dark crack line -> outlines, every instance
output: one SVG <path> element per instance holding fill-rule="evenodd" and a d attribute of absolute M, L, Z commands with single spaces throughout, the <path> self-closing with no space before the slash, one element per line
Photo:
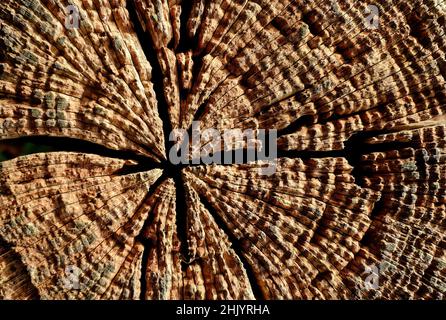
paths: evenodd
<path fill-rule="evenodd" d="M 150 34 L 144 31 L 139 21 L 137 12 L 133 1 L 129 0 L 127 3 L 127 9 L 129 13 L 130 21 L 133 21 L 135 32 L 147 60 L 150 64 L 152 68 L 151 80 L 155 93 L 158 106 L 158 113 L 163 123 L 164 140 L 167 153 L 173 145 L 173 142 L 169 141 L 169 136 L 172 131 L 172 128 L 168 111 L 168 104 L 164 95 L 164 88 L 163 75 L 156 50 L 154 49 L 154 45 Z"/>
<path fill-rule="evenodd" d="M 193 1 L 187 0 L 181 3 L 180 27 L 180 40 L 178 46 L 176 50 L 178 52 L 184 52 L 195 49 L 197 43 L 196 38 L 190 39 L 187 35 L 187 28 L 188 20 L 192 11 Z"/>
<path fill-rule="evenodd" d="M 153 208 L 149 208 L 148 216 L 144 222 L 139 234 L 135 237 L 135 241 L 139 242 L 144 246 L 141 264 L 141 277 L 140 281 L 141 287 L 140 296 L 140 300 L 145 300 L 145 296 L 147 291 L 147 280 L 146 275 L 148 265 L 148 261 L 149 249 L 153 247 L 154 245 L 151 240 L 151 239 L 144 237 L 144 232 L 153 224 L 154 218 Z M 141 203 L 137 210 L 140 210 L 143 205 L 157 192 L 161 185 L 165 182 L 168 177 L 167 173 L 163 171 L 163 173 L 151 187 L 149 191 Z"/>
<path fill-rule="evenodd" d="M 149 158 L 147 156 L 139 155 L 133 151 L 117 150 L 110 149 L 102 145 L 80 139 L 64 137 L 42 136 L 27 136 L 23 137 L 1 140 L 0 145 L 14 147 L 21 146 L 22 155 L 43 152 L 65 152 L 88 153 L 110 158 L 116 158 L 124 160 L 133 160 L 139 163 L 145 163 L 146 167 L 149 169 L 160 167 L 160 164 Z M 37 152 L 26 152 L 26 146 L 38 146 Z M 9 160 L 18 156 L 9 154 Z"/>
<path fill-rule="evenodd" d="M 393 150 L 400 150 L 411 146 L 411 142 L 400 142 L 392 141 L 373 144 L 366 143 L 365 140 L 384 134 L 401 131 L 399 130 L 377 130 L 373 131 L 364 131 L 354 133 L 349 139 L 344 142 L 344 148 L 339 150 L 316 151 L 308 150 L 278 150 L 277 154 L 277 158 L 287 158 L 307 160 L 310 159 L 333 158 L 345 158 L 353 169 L 351 173 L 355 179 L 355 183 L 362 187 L 362 179 L 367 173 L 360 167 L 361 157 L 364 155 L 376 152 L 381 152 Z"/>
<path fill-rule="evenodd" d="M 188 233 L 186 192 L 181 169 L 187 166 L 193 166 L 194 164 L 179 165 L 175 166 L 166 161 L 162 163 L 157 163 L 145 156 L 139 155 L 131 151 L 113 150 L 97 144 L 77 139 L 58 137 L 37 136 L 4 140 L 0 144 L 7 145 L 13 145 L 30 143 L 38 145 L 55 152 L 60 151 L 89 153 L 112 158 L 137 161 L 135 165 L 128 164 L 114 174 L 123 175 L 150 170 L 156 168 L 163 168 L 163 173 L 151 187 L 136 211 L 140 210 L 168 178 L 172 178 L 175 182 L 176 198 L 176 221 L 177 235 L 181 244 L 180 249 L 182 257 L 181 266 L 183 271 L 189 265 L 190 259 L 188 244 Z M 321 151 L 289 151 L 279 150 L 276 159 L 283 157 L 305 159 L 335 157 L 345 158 L 353 168 L 352 174 L 358 183 L 367 173 L 361 170 L 360 161 L 362 155 L 373 152 L 392 150 L 408 147 L 410 143 L 387 142 L 374 145 L 365 143 L 365 139 L 389 132 L 383 131 L 356 132 L 345 143 L 345 148 L 341 150 Z M 152 65 L 152 81 L 158 105 L 158 112 L 163 124 L 164 140 L 167 153 L 173 146 L 175 142 L 168 140 L 172 127 L 168 111 L 168 106 L 164 93 L 163 75 L 158 56 L 151 37 L 143 28 L 139 20 L 134 1 L 128 0 L 126 6 L 139 42 L 147 60 Z M 200 195 L 200 201 L 209 212 L 218 226 L 228 237 L 231 243 L 231 247 L 239 258 L 246 273 L 253 292 L 256 299 L 264 300 L 265 296 L 261 289 L 252 265 L 250 265 L 244 255 L 243 239 L 238 239 L 219 215 L 214 207 L 204 196 Z M 146 275 L 148 264 L 148 257 L 150 250 L 154 245 L 150 239 L 144 237 L 144 233 L 153 223 L 155 217 L 150 207 L 148 215 L 140 232 L 135 239 L 144 246 L 141 265 L 141 286 L 140 299 L 144 301 L 148 286 Z M 175 52 L 185 52 L 196 48 L 197 42 L 197 37 L 190 39 L 187 35 L 187 22 L 192 9 L 192 1 L 183 1 L 180 19 L 180 40 Z M 314 116 L 308 115 L 300 118 L 278 132 L 278 137 L 293 133 L 302 127 L 317 123 Z M 195 81 L 202 66 L 204 52 L 193 56 L 193 77 Z M 194 120 L 199 120 L 207 110 L 207 99 L 197 109 L 194 115 Z M 360 242 L 366 246 L 371 242 L 369 238 L 373 236 L 373 230 L 369 229 Z M 382 208 L 384 202 L 382 198 L 375 203 L 372 216 L 377 214 Z M 344 116 L 334 116 L 324 120 L 322 123 L 342 118 Z M 187 98 L 187 92 L 181 92 L 181 101 Z M 244 149 L 243 163 L 247 163 L 246 156 L 246 149 Z M 224 159 L 224 152 L 221 152 L 221 159 Z M 231 155 L 237 150 L 232 150 Z"/>
<path fill-rule="evenodd" d="M 375 244 L 378 242 L 373 238 L 376 237 L 376 230 L 374 226 L 375 220 L 377 216 L 381 213 L 384 208 L 385 203 L 386 201 L 385 197 L 381 196 L 381 198 L 375 203 L 373 208 L 371 212 L 370 213 L 370 217 L 371 221 L 370 226 L 364 234 L 364 235 L 360 241 L 361 246 L 371 248 L 371 244 Z"/>
<path fill-rule="evenodd" d="M 193 52 L 194 48 L 196 48 L 198 44 L 198 40 L 197 36 L 190 38 L 187 31 L 188 23 L 189 18 L 191 14 L 193 6 L 193 1 L 183 1 L 181 4 L 180 27 L 180 36 L 179 43 L 175 51 L 177 53 L 185 53 L 189 51 Z M 197 57 L 192 55 L 192 80 L 196 79 L 199 69 L 201 65 L 201 56 Z M 186 102 L 191 89 L 185 89 L 180 86 L 180 102 L 181 104 Z M 180 121 L 183 121 L 183 109 L 181 106 L 180 111 Z M 178 74 L 181 74 L 182 70 L 178 64 L 177 69 Z"/>
<path fill-rule="evenodd" d="M 178 238 L 180 242 L 181 266 L 182 271 L 185 271 L 191 261 L 191 256 L 189 251 L 188 240 L 187 206 L 186 192 L 182 175 L 181 170 L 175 170 L 173 177 L 175 182 L 176 192 L 176 229 Z"/>
<path fill-rule="evenodd" d="M 252 266 L 248 262 L 243 253 L 244 252 L 241 240 L 237 239 L 236 237 L 223 220 L 218 214 L 212 205 L 208 201 L 204 196 L 200 195 L 200 200 L 204 206 L 209 212 L 213 218 L 218 227 L 227 235 L 231 243 L 231 247 L 241 262 L 244 270 L 245 270 L 253 293 L 256 300 L 266 300 L 265 296 L 260 287 L 256 276 Z"/>
<path fill-rule="evenodd" d="M 166 151 L 169 152 L 174 145 L 174 141 L 170 141 L 169 136 L 173 129 L 170 120 L 168 112 L 168 105 L 164 95 L 163 73 L 156 53 L 154 50 L 153 42 L 149 34 L 145 33 L 138 21 L 136 9 L 132 1 L 127 1 L 127 8 L 130 15 L 130 19 L 135 22 L 135 30 L 146 57 L 152 67 L 152 81 L 158 104 L 158 109 L 159 115 L 163 123 L 163 128 Z M 185 195 L 181 173 L 182 166 L 174 166 L 168 161 L 163 163 L 164 172 L 163 176 L 172 178 L 175 182 L 176 198 L 176 219 L 177 235 L 181 244 L 180 250 L 183 257 L 183 261 L 189 261 L 189 252 L 187 244 L 187 226 L 186 219 L 187 209 Z M 147 288 L 147 283 L 145 278 L 145 274 L 147 266 L 147 261 L 148 249 L 151 244 L 148 240 L 140 239 L 145 242 L 143 255 L 142 272 L 143 275 L 141 281 L 142 292 L 145 292 Z M 182 43 L 180 40 L 180 46 L 185 48 L 187 43 L 184 39 Z M 182 22 L 186 19 L 187 11 L 182 13 Z M 145 222 L 149 225 L 153 222 L 149 219 Z"/>
<path fill-rule="evenodd" d="M 344 144 L 344 148 L 342 151 L 343 156 L 353 168 L 351 174 L 355 179 L 355 183 L 362 187 L 363 187 L 363 177 L 368 175 L 361 167 L 361 157 L 364 155 L 377 152 L 381 152 L 395 150 L 400 150 L 411 146 L 411 142 L 400 142 L 392 141 L 375 144 L 370 144 L 365 142 L 367 139 L 378 136 L 382 134 L 390 133 L 393 131 L 387 130 L 380 131 L 376 131 L 358 132 L 352 135 Z"/>
<path fill-rule="evenodd" d="M 147 224 L 147 227 L 145 222 L 143 229 L 142 227 L 141 234 L 137 236 L 135 240 L 140 242 L 143 246 L 144 247 L 142 256 L 141 261 L 141 267 L 140 290 L 140 295 L 139 299 L 142 300 L 146 300 L 147 287 L 147 280 L 148 256 L 150 251 L 149 249 L 154 246 L 153 245 L 152 241 L 143 237 L 142 234 L 146 229 L 148 226 Z M 148 219 L 146 221 L 150 221 L 149 224 L 153 223 L 152 219 L 149 218 L 154 215 L 153 214 L 152 210 L 151 212 L 150 210 Z"/>
<path fill-rule="evenodd" d="M 278 137 L 279 137 L 297 132 L 300 128 L 313 125 L 317 123 L 315 116 L 311 115 L 304 115 L 299 118 L 286 127 L 280 130 L 278 130 Z"/>
<path fill-rule="evenodd" d="M 181 264 L 183 272 L 187 266 L 187 262 L 190 261 L 190 256 L 187 244 L 187 229 L 186 216 L 187 208 L 184 187 L 181 175 L 181 170 L 172 165 L 171 166 L 165 167 L 162 176 L 152 185 L 150 190 L 143 201 L 142 205 L 148 201 L 148 200 L 168 178 L 172 178 L 174 180 L 176 193 L 176 219 L 177 235 L 180 241 L 180 251 L 182 258 Z M 139 235 L 134 239 L 140 242 L 144 247 L 141 265 L 141 276 L 140 283 L 141 285 L 140 300 L 145 300 L 148 286 L 147 279 L 148 261 L 148 257 L 150 250 L 155 245 L 151 239 L 144 237 L 144 233 L 153 223 L 155 216 L 151 209 Z"/>

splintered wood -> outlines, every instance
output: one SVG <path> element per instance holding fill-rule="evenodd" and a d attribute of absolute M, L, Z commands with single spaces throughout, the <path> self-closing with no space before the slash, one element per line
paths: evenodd
<path fill-rule="evenodd" d="M 49 152 L 21 156 L 0 163 L 0 299 L 446 299 L 446 2 L 442 0 L 306 0 L 190 0 L 104 0 L 90 1 L 2 0 L 0 6 L 0 140 L 34 137 L 77 139 L 97 145 L 108 152 L 85 150 Z M 169 163 L 172 129 L 190 130 L 194 121 L 199 121 L 202 130 L 277 130 L 278 158 L 229 164 L 218 163 L 176 167 Z M 209 140 L 202 139 L 197 150 L 209 154 Z M 275 170 L 270 175 L 262 171 L 267 163 Z M 229 151 L 218 145 L 212 152 Z"/>

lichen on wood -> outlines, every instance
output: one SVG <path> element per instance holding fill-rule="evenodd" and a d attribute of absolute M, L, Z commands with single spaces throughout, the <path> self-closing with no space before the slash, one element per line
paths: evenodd
<path fill-rule="evenodd" d="M 446 3 L 442 0 L 336 0 L 234 0 L 128 0 L 92 1 L 2 0 L 0 7 L 0 142 L 40 137 L 61 143 L 56 151 L 22 155 L 0 163 L 0 299 L 445 299 L 446 295 L 446 55 Z M 202 130 L 278 130 L 278 153 L 271 176 L 262 174 L 263 161 L 228 164 L 173 165 L 169 162 L 170 132 L 178 128 L 189 132 L 194 121 L 199 121 Z M 204 139 L 197 148 L 208 155 L 210 142 Z M 212 151 L 216 153 L 227 151 L 222 144 Z"/>

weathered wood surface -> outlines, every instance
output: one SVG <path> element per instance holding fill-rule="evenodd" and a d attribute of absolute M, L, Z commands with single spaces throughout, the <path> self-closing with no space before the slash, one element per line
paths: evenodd
<path fill-rule="evenodd" d="M 34 136 L 65 137 L 91 142 L 153 164 L 151 169 L 129 158 L 64 151 L 23 156 L 0 163 L 0 299 L 373 299 L 444 299 L 446 295 L 446 117 L 446 2 L 442 0 L 381 0 L 377 1 L 211 0 L 84 0 L 2 0 L 0 4 L 0 140 Z M 279 153 L 275 174 L 266 176 L 259 174 L 260 163 L 229 165 L 207 165 L 172 168 L 167 164 L 169 129 L 189 129 L 194 119 L 201 121 L 202 129 L 277 129 Z M 73 5 L 80 13 L 79 28 L 67 28 L 67 5 Z M 373 7 L 378 9 L 378 26 L 369 25 Z M 378 286 L 368 286 L 371 277 L 378 280 Z"/>

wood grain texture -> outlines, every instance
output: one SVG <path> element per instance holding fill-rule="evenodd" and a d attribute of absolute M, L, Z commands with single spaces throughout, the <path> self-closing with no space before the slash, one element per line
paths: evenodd
<path fill-rule="evenodd" d="M 22 155 L 0 163 L 0 299 L 446 299 L 446 2 L 442 0 L 304 0 L 127 0 L 2 0 L 0 4 L 0 141 L 38 137 L 82 140 L 103 148 L 74 151 L 63 145 L 53 152 Z M 175 166 L 169 162 L 170 134 L 173 129 L 191 130 L 192 121 L 200 121 L 201 128 L 221 133 L 229 129 L 278 130 L 278 151 L 272 176 L 261 174 L 266 162 Z M 210 137 L 202 139 L 197 148 L 206 155 L 225 151 L 223 144 L 212 149 Z M 79 12 L 79 29 L 67 26 L 68 4 Z M 238 141 L 230 149 L 249 147 L 245 141 Z M 369 24 L 376 12 L 376 25 Z"/>

